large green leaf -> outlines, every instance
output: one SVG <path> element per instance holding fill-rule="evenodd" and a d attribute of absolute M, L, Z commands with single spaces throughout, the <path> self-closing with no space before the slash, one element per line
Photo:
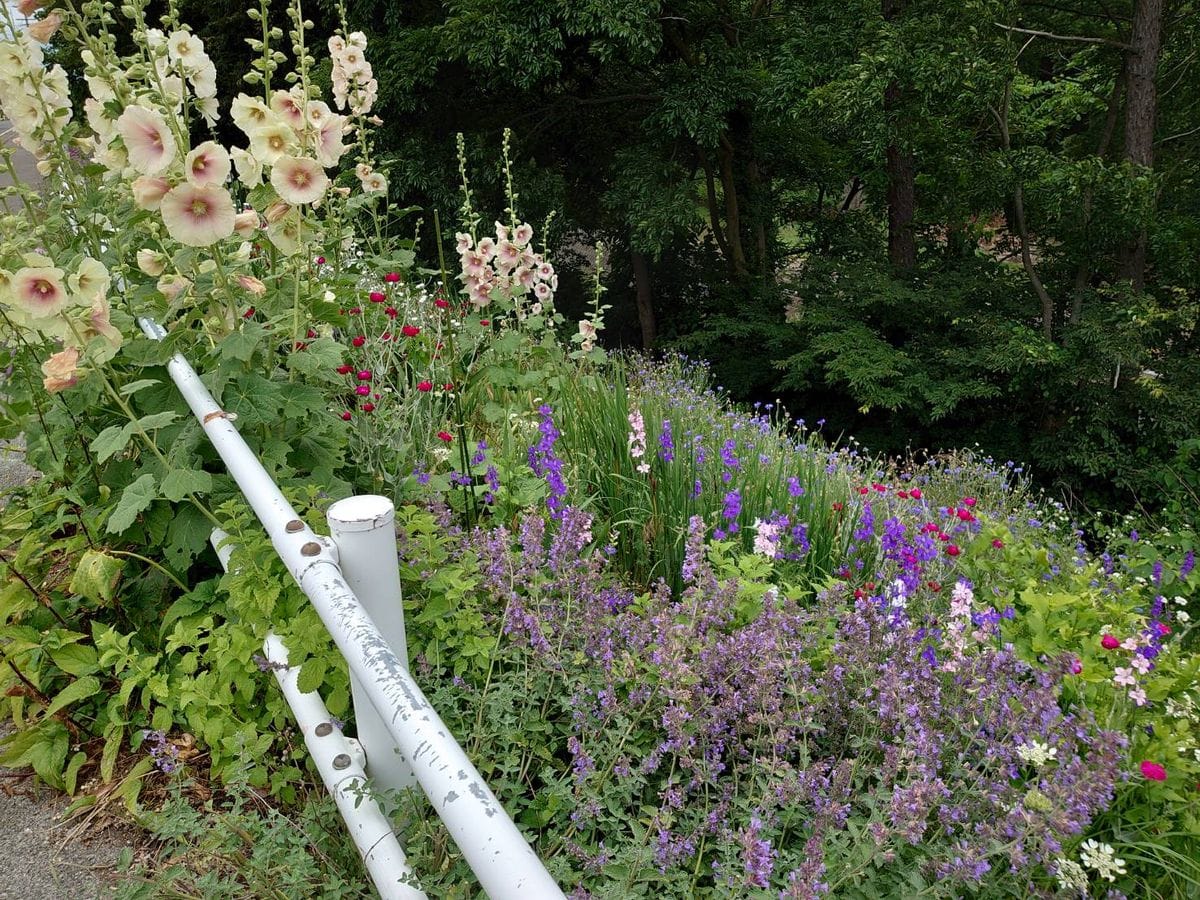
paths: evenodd
<path fill-rule="evenodd" d="M 107 532 L 119 534 L 129 528 L 136 520 L 138 515 L 148 507 L 157 495 L 155 477 L 149 473 L 145 473 L 124 489 L 120 500 L 108 520 Z"/>

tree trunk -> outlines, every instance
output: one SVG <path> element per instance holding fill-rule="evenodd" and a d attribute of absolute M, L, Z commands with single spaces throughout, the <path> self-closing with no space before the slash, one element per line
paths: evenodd
<path fill-rule="evenodd" d="M 1157 99 L 1155 77 L 1160 49 L 1164 0 L 1136 0 L 1126 65 L 1127 91 L 1124 146 L 1125 159 L 1133 165 L 1148 168 L 1153 166 L 1153 142 L 1157 111 Z M 1147 232 L 1144 226 L 1121 247 L 1119 255 L 1119 278 L 1131 280 L 1136 291 L 1143 288 L 1146 257 Z"/>
<path fill-rule="evenodd" d="M 893 271 L 899 274 L 910 273 L 916 266 L 916 247 L 914 226 L 915 212 L 915 162 L 911 150 L 903 147 L 894 135 L 886 150 L 886 159 L 888 218 L 888 258 Z M 890 129 L 896 130 L 896 112 L 901 102 L 901 89 L 898 81 L 892 80 L 885 89 L 884 108 Z M 894 21 L 903 10 L 906 0 L 882 0 L 882 13 L 885 21 Z"/>
<path fill-rule="evenodd" d="M 707 204 L 711 229 L 722 254 L 730 268 L 733 272 L 732 254 L 720 221 L 719 203 L 716 192 L 713 172 L 706 155 L 700 150 L 701 164 L 705 173 Z"/>
<path fill-rule="evenodd" d="M 643 350 L 650 351 L 656 340 L 656 320 L 653 303 L 649 263 L 644 254 L 634 249 L 631 253 L 632 268 L 635 284 L 635 292 L 638 317 L 641 330 Z"/>
<path fill-rule="evenodd" d="M 731 254 L 731 262 L 736 275 L 743 276 L 747 274 L 746 257 L 741 232 L 741 214 L 733 163 L 734 147 L 726 136 L 722 136 L 718 152 L 720 175 L 725 204 L 726 238 Z"/>

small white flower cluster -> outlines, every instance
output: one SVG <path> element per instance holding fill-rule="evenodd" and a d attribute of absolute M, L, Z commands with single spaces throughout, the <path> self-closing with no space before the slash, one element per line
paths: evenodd
<path fill-rule="evenodd" d="M 1083 867 L 1073 860 L 1061 858 L 1055 861 L 1054 871 L 1060 890 L 1077 892 L 1086 895 L 1088 888 L 1088 877 Z"/>
<path fill-rule="evenodd" d="M 1020 745 L 1016 748 L 1017 755 L 1025 762 L 1039 768 L 1057 757 L 1057 749 L 1034 739 L 1028 743 Z"/>
<path fill-rule="evenodd" d="M 1100 876 L 1111 882 L 1115 881 L 1116 875 L 1122 875 L 1126 873 L 1124 860 L 1116 857 L 1112 846 L 1106 843 L 1101 843 L 1089 838 L 1084 844 L 1080 852 L 1080 858 L 1083 865 L 1096 871 Z"/>
<path fill-rule="evenodd" d="M 496 299 L 510 299 L 517 301 L 517 318 L 524 317 L 519 302 L 520 298 L 532 293 L 535 300 L 529 311 L 536 316 L 551 307 L 559 281 L 553 266 L 532 250 L 533 226 L 521 222 L 511 228 L 497 222 L 495 228 L 496 239 L 486 237 L 475 243 L 471 235 L 463 233 L 456 235 L 461 267 L 460 279 L 472 305 L 480 310 Z"/>
<path fill-rule="evenodd" d="M 70 121 L 72 112 L 67 75 L 62 66 L 57 64 L 48 70 L 44 69 L 44 55 L 38 39 L 27 30 L 16 34 L 12 40 L 0 41 L 0 108 L 12 127 L 18 144 L 39 158 L 43 156 L 45 146 L 58 141 L 64 126 Z"/>
<path fill-rule="evenodd" d="M 756 518 L 753 527 L 756 533 L 752 552 L 774 559 L 777 553 L 783 525 L 778 522 L 771 522 Z"/>
<path fill-rule="evenodd" d="M 374 78 L 371 65 L 365 58 L 366 38 L 362 32 L 351 32 L 345 39 L 338 36 L 331 37 L 328 42 L 332 63 L 332 86 L 334 99 L 338 109 L 344 110 L 348 107 L 354 116 L 364 116 L 368 114 L 378 96 L 378 81 Z"/>

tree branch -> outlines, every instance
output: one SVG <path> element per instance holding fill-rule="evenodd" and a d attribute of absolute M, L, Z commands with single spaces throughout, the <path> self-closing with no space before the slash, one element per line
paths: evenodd
<path fill-rule="evenodd" d="M 1060 35 L 1048 32 L 1005 25 L 996 21 L 994 25 L 1002 30 L 1065 42 L 1075 42 L 1110 46 L 1125 50 L 1130 49 L 1128 44 L 1107 38 L 1070 35 Z"/>

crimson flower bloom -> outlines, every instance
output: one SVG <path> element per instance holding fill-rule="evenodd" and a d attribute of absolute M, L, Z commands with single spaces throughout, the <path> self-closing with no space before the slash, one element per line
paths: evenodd
<path fill-rule="evenodd" d="M 946 550 L 947 555 L 954 557 L 958 556 L 961 552 L 958 546 L 952 543 L 947 545 Z"/>
<path fill-rule="evenodd" d="M 250 306 L 243 314 L 243 318 L 248 319 L 252 318 L 255 313 L 255 308 Z"/>
<path fill-rule="evenodd" d="M 922 493 L 920 489 L 914 488 L 909 491 L 909 494 L 912 499 L 920 500 L 922 497 Z"/>
<path fill-rule="evenodd" d="M 323 265 L 326 263 L 326 259 L 322 256 L 318 256 L 315 261 L 317 265 Z"/>
<path fill-rule="evenodd" d="M 481 319 L 480 321 L 480 325 L 485 327 L 490 325 L 490 320 L 486 319 Z"/>
<path fill-rule="evenodd" d="M 450 309 L 451 304 L 443 298 L 439 297 L 434 302 L 435 306 L 440 309 Z"/>
<path fill-rule="evenodd" d="M 869 488 L 864 486 L 857 489 L 860 495 L 865 495 L 869 493 Z"/>
<path fill-rule="evenodd" d="M 1142 761 L 1140 765 L 1140 769 L 1143 776 L 1149 780 L 1158 781 L 1165 781 L 1167 778 L 1167 773 L 1164 767 L 1157 763 L 1150 761 Z"/>
<path fill-rule="evenodd" d="M 352 367 L 348 364 L 344 364 L 337 367 L 336 370 L 338 374 L 344 375 L 348 374 L 352 371 Z"/>
<path fill-rule="evenodd" d="M 971 507 L 975 506 L 977 501 L 974 497 L 964 497 L 962 501 L 967 507 Z"/>
<path fill-rule="evenodd" d="M 427 380 L 423 380 L 417 384 L 417 389 L 421 392 L 430 392 L 433 386 L 431 382 Z"/>
<path fill-rule="evenodd" d="M 360 335 L 352 338 L 352 344 L 355 348 L 364 346 L 366 340 L 364 336 Z"/>
<path fill-rule="evenodd" d="M 372 372 L 369 370 L 362 370 L 357 373 L 357 379 L 360 381 L 372 381 Z"/>
<path fill-rule="evenodd" d="M 370 393 L 370 387 L 364 384 L 360 385 L 356 388 L 356 393 L 360 396 L 368 396 Z"/>
<path fill-rule="evenodd" d="M 350 421 L 352 417 L 352 413 L 349 411 L 344 411 L 340 417 L 343 421 Z"/>
<path fill-rule="evenodd" d="M 362 411 L 369 413 L 375 411 L 375 406 L 372 402 L 367 402 L 362 405 Z"/>
<path fill-rule="evenodd" d="M 835 511 L 842 511 L 844 505 L 840 502 L 832 502 L 832 509 Z"/>
<path fill-rule="evenodd" d="M 1071 665 L 1071 670 L 1072 674 L 1077 675 L 1081 674 L 1083 669 L 1082 662 L 1078 659 L 1073 659 Z"/>
<path fill-rule="evenodd" d="M 401 332 L 405 337 L 414 337 L 420 334 L 420 328 L 407 324 L 402 327 Z"/>
<path fill-rule="evenodd" d="M 1000 539 L 993 539 L 992 544 L 993 548 L 998 549 L 1002 549 L 1004 546 L 1004 542 Z"/>
<path fill-rule="evenodd" d="M 396 283 L 400 281 L 400 275 L 395 272 L 388 272 L 384 277 L 385 282 L 390 283 Z"/>
<path fill-rule="evenodd" d="M 369 300 L 374 303 L 382 303 L 387 299 L 384 293 L 377 291 L 373 291 L 369 293 Z"/>
<path fill-rule="evenodd" d="M 362 312 L 362 308 L 357 306 L 349 309 L 349 314 L 354 315 L 360 315 Z"/>
<path fill-rule="evenodd" d="M 394 307 L 388 306 L 384 311 L 387 316 L 391 319 L 395 319 L 398 315 L 398 310 Z"/>
<path fill-rule="evenodd" d="M 1105 634 L 1101 639 L 1101 644 L 1104 649 L 1111 650 L 1117 649 L 1120 645 L 1120 641 L 1114 636 L 1110 634 Z"/>
<path fill-rule="evenodd" d="M 907 491 L 903 490 L 899 490 L 897 493 L 897 497 L 901 499 L 907 499 L 909 495 Z"/>
<path fill-rule="evenodd" d="M 453 436 L 449 433 L 445 431 L 439 431 L 437 434 L 438 439 L 446 443 L 449 443 L 453 441 Z"/>

